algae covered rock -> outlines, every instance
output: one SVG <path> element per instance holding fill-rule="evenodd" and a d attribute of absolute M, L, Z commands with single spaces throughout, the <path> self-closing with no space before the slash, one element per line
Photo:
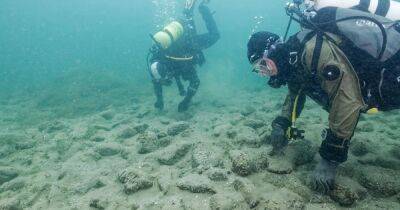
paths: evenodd
<path fill-rule="evenodd" d="M 355 141 L 351 143 L 350 150 L 351 151 L 353 155 L 358 156 L 358 157 L 366 155 L 369 151 L 368 147 L 366 142 L 362 141 Z"/>
<path fill-rule="evenodd" d="M 224 181 L 228 179 L 228 175 L 226 171 L 227 170 L 216 168 L 212 168 L 208 170 L 207 173 L 208 178 L 213 181 Z"/>
<path fill-rule="evenodd" d="M 108 207 L 108 202 L 103 200 L 95 199 L 91 199 L 89 205 L 89 207 L 96 209 L 102 210 L 106 209 L 107 205 Z"/>
<path fill-rule="evenodd" d="M 400 145 L 395 145 L 390 151 L 390 152 L 392 155 L 393 156 L 398 159 L 400 160 Z"/>
<path fill-rule="evenodd" d="M 19 175 L 17 171 L 14 169 L 10 167 L 0 167 L 0 185 L 1 185 L 6 182 L 10 181 L 15 178 Z"/>
<path fill-rule="evenodd" d="M 118 180 L 123 184 L 124 188 L 125 189 L 123 189 L 126 194 L 131 194 L 139 191 L 142 190 L 150 188 L 153 186 L 153 182 L 152 177 L 149 176 L 144 173 L 133 168 L 129 168 L 120 172 L 118 176 Z"/>
<path fill-rule="evenodd" d="M 7 133 L 3 134 L 0 134 L 0 158 L 1 158 L 5 157 L 17 151 L 18 150 L 24 150 L 33 148 L 36 144 L 37 143 L 30 138 L 29 138 L 25 135 L 14 133 Z"/>
<path fill-rule="evenodd" d="M 249 207 L 246 203 L 244 198 L 243 197 L 240 193 L 236 193 L 232 192 L 230 193 L 216 194 L 211 197 L 210 200 L 210 206 L 211 210 L 242 210 L 249 209 Z"/>
<path fill-rule="evenodd" d="M 20 200 L 16 198 L 13 198 L 9 199 L 0 199 L 0 209 L 3 210 L 23 210 L 22 205 Z"/>
<path fill-rule="evenodd" d="M 232 131 L 232 126 L 229 124 L 224 124 L 216 126 L 213 129 L 213 136 L 216 137 L 224 137 L 231 129 Z"/>
<path fill-rule="evenodd" d="M 256 207 L 259 203 L 260 202 L 260 198 L 258 194 L 256 192 L 256 188 L 253 183 L 243 178 L 236 178 L 232 183 L 233 187 L 237 192 L 241 193 L 249 207 L 252 208 Z"/>
<path fill-rule="evenodd" d="M 129 127 L 124 129 L 120 132 L 120 133 L 118 137 L 122 139 L 127 139 L 132 137 L 138 134 L 138 131 L 136 129 Z"/>
<path fill-rule="evenodd" d="M 393 170 L 376 167 L 366 167 L 358 176 L 358 180 L 360 184 L 369 190 L 377 197 L 388 197 L 393 196 L 400 193 L 400 185 L 399 172 Z"/>
<path fill-rule="evenodd" d="M 193 193 L 204 193 L 215 194 L 216 192 L 214 188 L 213 190 L 212 184 L 209 179 L 203 176 L 196 174 L 189 174 L 179 180 L 178 181 L 177 186 L 179 189 L 189 191 Z"/>
<path fill-rule="evenodd" d="M 289 145 L 286 152 L 290 158 L 292 163 L 295 165 L 293 166 L 299 166 L 312 162 L 316 153 L 317 153 L 317 148 L 313 147 L 311 142 L 306 140 L 299 140 Z"/>
<path fill-rule="evenodd" d="M 114 118 L 115 114 L 113 111 L 106 111 L 100 114 L 100 116 L 106 120 L 112 120 Z"/>
<path fill-rule="evenodd" d="M 171 142 L 172 139 L 169 137 L 159 138 L 159 136 L 154 132 L 150 131 L 146 131 L 138 137 L 139 145 L 138 153 L 141 154 L 145 154 L 150 153 L 164 147 L 168 146 Z"/>
<path fill-rule="evenodd" d="M 256 132 L 255 130 L 249 127 L 243 127 L 238 131 L 237 135 L 234 140 L 235 145 L 242 146 L 244 145 L 253 148 L 258 148 L 262 145 L 262 141 L 260 137 Z"/>
<path fill-rule="evenodd" d="M 0 183 L 0 193 L 7 191 L 17 191 L 25 187 L 26 183 L 26 181 L 24 179 L 16 178 L 10 181 L 6 182 L 3 184 L 1 185 Z"/>
<path fill-rule="evenodd" d="M 158 158 L 157 158 L 159 163 L 165 165 L 173 165 L 183 158 L 187 153 L 191 147 L 192 145 L 188 143 L 183 143 L 179 144 L 171 145 L 164 150 Z"/>
<path fill-rule="evenodd" d="M 335 187 L 329 194 L 332 200 L 336 201 L 337 202 L 342 206 L 348 207 L 353 205 L 359 198 L 357 194 L 352 191 L 348 188 L 338 185 L 335 186 Z"/>
<path fill-rule="evenodd" d="M 96 152 L 98 153 L 102 156 L 111 156 L 119 154 L 121 151 L 121 146 L 119 144 L 113 143 L 103 143 L 98 146 L 97 145 Z"/>
<path fill-rule="evenodd" d="M 259 205 L 262 209 L 296 209 L 303 210 L 305 206 L 305 202 L 304 202 L 302 197 L 295 193 L 285 188 L 281 188 L 272 192 L 264 194 L 262 199 Z"/>
<path fill-rule="evenodd" d="M 139 124 L 134 126 L 133 129 L 137 131 L 137 133 L 144 133 L 150 126 L 148 124 L 144 123 L 143 124 Z"/>
<path fill-rule="evenodd" d="M 169 126 L 167 131 L 168 135 L 173 136 L 175 136 L 181 133 L 189 128 L 190 126 L 188 122 L 181 121 L 179 122 L 174 123 Z"/>
<path fill-rule="evenodd" d="M 192 167 L 194 168 L 199 167 L 203 167 L 207 169 L 213 167 L 217 167 L 222 165 L 222 152 L 220 151 L 215 150 L 212 146 L 204 144 L 197 144 L 194 149 L 192 155 Z"/>
<path fill-rule="evenodd" d="M 240 113 L 244 116 L 248 116 L 257 111 L 256 110 L 253 106 L 246 106 Z"/>
<path fill-rule="evenodd" d="M 241 176 L 247 176 L 251 174 L 254 170 L 251 160 L 248 154 L 244 152 L 237 150 L 235 150 L 230 152 L 230 158 L 232 162 L 232 171 L 237 174 Z"/>
<path fill-rule="evenodd" d="M 266 123 L 264 121 L 256 119 L 248 119 L 243 122 L 244 125 L 254 129 L 257 129 L 262 127 L 266 125 Z"/>
<path fill-rule="evenodd" d="M 50 122 L 47 122 L 40 125 L 39 124 L 38 130 L 41 132 L 53 133 L 59 131 L 66 129 L 68 127 L 65 124 L 59 121 L 54 121 Z"/>
<path fill-rule="evenodd" d="M 164 174 L 160 174 L 157 178 L 157 186 L 160 191 L 164 193 L 162 194 L 167 194 L 174 185 L 175 187 L 175 180 L 172 174 L 166 173 L 162 173 Z"/>
<path fill-rule="evenodd" d="M 237 174 L 241 176 L 247 176 L 254 172 L 255 172 L 259 171 L 268 167 L 268 156 L 266 153 L 262 152 L 246 152 L 238 150 L 234 150 L 230 152 L 230 157 L 232 164 L 232 171 Z"/>

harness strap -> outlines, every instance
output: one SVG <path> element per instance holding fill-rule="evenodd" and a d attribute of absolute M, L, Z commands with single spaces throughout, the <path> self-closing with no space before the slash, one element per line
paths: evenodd
<path fill-rule="evenodd" d="M 169 30 L 165 29 L 163 31 L 168 35 L 171 41 L 176 41 L 174 38 L 172 34 Z"/>
<path fill-rule="evenodd" d="M 323 42 L 323 36 L 319 33 L 317 33 L 315 46 L 314 49 L 311 64 L 311 72 L 315 75 L 313 76 L 317 75 L 318 66 L 319 60 L 321 53 Z"/>
<path fill-rule="evenodd" d="M 384 18 L 387 14 L 389 10 L 390 6 L 390 0 L 380 0 L 379 2 L 378 0 L 378 5 L 377 9 L 375 13 L 377 15 L 384 16 Z"/>
<path fill-rule="evenodd" d="M 193 56 L 185 57 L 177 57 L 165 55 L 166 58 L 177 61 L 189 61 L 193 60 Z"/>

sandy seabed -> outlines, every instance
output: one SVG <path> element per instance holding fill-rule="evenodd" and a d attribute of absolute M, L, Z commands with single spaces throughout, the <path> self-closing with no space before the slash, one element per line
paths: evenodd
<path fill-rule="evenodd" d="M 206 97 L 207 92 L 200 93 L 195 99 L 189 112 L 181 114 L 176 111 L 178 100 L 175 95 L 167 94 L 165 112 L 158 112 L 153 109 L 153 95 L 136 103 L 115 107 L 111 106 L 100 112 L 79 117 L 45 120 L 31 126 L 19 126 L 13 117 L 16 112 L 30 112 L 26 101 L 16 103 L 1 103 L 0 111 L 0 209 L 190 209 L 333 209 L 351 208 L 360 209 L 400 209 L 400 136 L 399 132 L 400 113 L 397 111 L 362 117 L 352 142 L 348 161 L 340 166 L 336 189 L 328 195 L 322 195 L 310 190 L 308 177 L 319 159 L 320 132 L 327 126 L 327 115 L 314 103 L 308 102 L 297 126 L 306 130 L 305 139 L 291 142 L 283 157 L 270 157 L 271 146 L 267 143 L 272 121 L 279 112 L 282 96 L 265 97 L 269 90 L 265 90 L 254 93 L 239 92 L 234 96 L 227 96 L 218 98 Z"/>

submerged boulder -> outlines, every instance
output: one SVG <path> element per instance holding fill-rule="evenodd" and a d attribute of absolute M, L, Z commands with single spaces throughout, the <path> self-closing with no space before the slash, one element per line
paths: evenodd
<path fill-rule="evenodd" d="M 343 186 L 337 185 L 336 185 L 334 189 L 331 191 L 329 195 L 330 195 L 331 199 L 337 202 L 342 206 L 349 207 L 353 205 L 359 198 L 357 194 L 350 189 Z"/>
<path fill-rule="evenodd" d="M 96 152 L 100 154 L 100 155 L 105 157 L 107 156 L 111 156 L 119 154 L 122 150 L 120 145 L 115 143 L 102 143 L 96 148 Z"/>
<path fill-rule="evenodd" d="M 398 171 L 376 167 L 368 166 L 358 174 L 358 180 L 360 184 L 372 192 L 375 196 L 380 197 L 388 197 L 393 196 L 400 193 L 400 179 L 398 179 L 399 175 L 400 175 Z"/>
<path fill-rule="evenodd" d="M 196 174 L 189 174 L 179 180 L 178 181 L 177 185 L 179 189 L 188 191 L 194 193 L 204 193 L 215 194 L 216 192 L 214 188 L 213 190 L 212 184 L 209 179 L 203 176 Z"/>
<path fill-rule="evenodd" d="M 175 136 L 181 133 L 189 128 L 190 126 L 188 122 L 180 121 L 181 122 L 177 122 L 170 125 L 172 126 L 169 126 L 167 131 L 168 135 L 173 136 Z"/>
<path fill-rule="evenodd" d="M 146 131 L 138 137 L 139 145 L 138 153 L 141 154 L 145 154 L 150 153 L 164 147 L 168 146 L 171 142 L 172 139 L 169 137 L 159 138 L 159 136 L 154 132 L 150 131 Z"/>
<path fill-rule="evenodd" d="M 262 127 L 266 125 L 266 123 L 264 121 L 256 119 L 248 119 L 243 122 L 244 125 L 254 129 L 257 129 Z"/>
<path fill-rule="evenodd" d="M 118 176 L 118 180 L 123 184 L 124 188 L 125 189 L 123 189 L 126 194 L 131 194 L 139 191 L 142 190 L 150 188 L 153 186 L 153 182 L 152 177 L 149 176 L 144 173 L 133 168 L 129 168 L 120 172 Z"/>
<path fill-rule="evenodd" d="M 300 209 L 298 210 L 304 209 L 305 205 L 305 203 L 302 197 L 295 193 L 286 189 L 287 188 L 282 188 L 272 192 L 264 194 L 262 199 L 259 205 L 262 209 Z"/>
<path fill-rule="evenodd" d="M 213 167 L 217 167 L 223 165 L 222 158 L 222 151 L 218 151 L 209 145 L 203 144 L 197 144 L 194 149 L 192 155 L 192 167 L 194 168 L 201 167 L 207 169 Z"/>
<path fill-rule="evenodd" d="M 136 129 L 128 127 L 121 131 L 118 137 L 122 139 L 127 139 L 132 137 L 138 134 L 138 131 Z"/>
<path fill-rule="evenodd" d="M 241 176 L 247 176 L 253 173 L 264 169 L 268 167 L 268 156 L 266 152 L 253 152 L 251 153 L 238 150 L 234 150 L 230 152 L 230 157 L 232 164 L 232 171 L 237 174 Z"/>
<path fill-rule="evenodd" d="M 231 192 L 233 193 L 227 193 L 217 194 L 213 195 L 210 199 L 210 206 L 211 210 L 242 210 L 250 208 L 247 205 L 245 200 L 241 194 L 236 192 Z"/>
<path fill-rule="evenodd" d="M 208 170 L 207 173 L 208 178 L 213 181 L 224 181 L 228 179 L 228 174 L 226 170 L 217 168 L 212 168 Z"/>
<path fill-rule="evenodd" d="M 232 182 L 233 188 L 243 196 L 246 202 L 250 208 L 254 208 L 255 207 L 259 204 L 260 200 L 260 198 L 258 194 L 257 193 L 256 188 L 253 183 L 252 183 L 246 179 L 242 178 L 237 178 Z"/>
<path fill-rule="evenodd" d="M 166 165 L 173 165 L 183 158 L 187 153 L 191 147 L 192 145 L 188 143 L 183 143 L 179 144 L 171 145 L 164 150 L 158 158 L 158 162 L 161 164 Z"/>
<path fill-rule="evenodd" d="M 59 121 L 54 121 L 50 122 L 47 122 L 40 125 L 39 124 L 38 130 L 41 132 L 53 133 L 59 131 L 66 129 L 67 127 L 63 122 Z"/>
<path fill-rule="evenodd" d="M 235 145 L 240 146 L 245 146 L 243 145 L 253 148 L 258 148 L 262 145 L 262 141 L 260 137 L 256 132 L 255 130 L 249 127 L 241 127 L 236 136 L 235 137 L 234 141 L 233 141 Z"/>
<path fill-rule="evenodd" d="M 15 178 L 19 175 L 17 171 L 14 169 L 10 167 L 0 167 L 0 185 L 1 185 L 6 182 L 10 181 Z"/>

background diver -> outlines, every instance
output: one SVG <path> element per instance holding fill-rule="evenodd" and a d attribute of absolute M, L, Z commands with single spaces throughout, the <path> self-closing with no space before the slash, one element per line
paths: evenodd
<path fill-rule="evenodd" d="M 264 31 L 253 34 L 248 43 L 248 60 L 253 66 L 253 70 L 262 76 L 270 76 L 268 84 L 275 89 L 285 85 L 288 85 L 288 93 L 280 115 L 273 121 L 270 142 L 273 147 L 272 154 L 281 154 L 288 143 L 288 139 L 301 136 L 302 132 L 294 127 L 295 120 L 301 113 L 307 96 L 312 99 L 329 112 L 329 128 L 324 131 L 322 137 L 322 142 L 319 153 L 322 158 L 314 170 L 311 181 L 314 188 L 319 191 L 327 192 L 334 187 L 337 166 L 347 160 L 349 143 L 353 135 L 361 113 L 392 110 L 400 108 L 400 53 L 398 41 L 400 37 L 400 27 L 398 22 L 391 21 L 385 18 L 356 10 L 328 7 L 319 11 L 311 22 L 300 23 L 307 27 L 303 30 L 290 37 L 285 43 L 282 38 L 276 34 Z M 386 46 L 378 49 L 370 43 L 382 43 L 378 38 L 388 41 Z M 346 37 L 337 34 L 350 34 Z M 389 24 L 382 28 L 382 23 Z M 355 46 L 369 47 L 364 49 Z M 360 21 L 356 18 L 360 18 L 365 21 Z M 334 20 L 339 17 L 343 20 Z M 384 35 L 390 34 L 390 38 Z M 369 24 L 359 24 L 365 22 Z"/>
<path fill-rule="evenodd" d="M 196 93 L 200 84 L 196 69 L 196 65 L 200 66 L 204 64 L 205 60 L 202 50 L 206 49 L 215 44 L 220 37 L 218 29 L 210 9 L 205 5 L 210 1 L 202 1 L 199 5 L 198 9 L 205 23 L 208 33 L 204 34 L 197 34 L 193 18 L 193 10 L 197 0 L 187 0 L 185 6 L 184 13 L 184 17 L 177 21 L 174 21 L 168 25 L 161 31 L 152 36 L 155 43 L 151 49 L 148 57 L 149 69 L 153 84 L 156 97 L 155 108 L 162 110 L 164 106 L 162 85 L 168 86 L 172 84 L 172 80 L 175 79 L 180 95 L 185 97 L 179 104 L 178 109 L 179 113 L 187 110 L 192 99 Z M 189 82 L 187 90 L 184 89 L 181 78 Z"/>

